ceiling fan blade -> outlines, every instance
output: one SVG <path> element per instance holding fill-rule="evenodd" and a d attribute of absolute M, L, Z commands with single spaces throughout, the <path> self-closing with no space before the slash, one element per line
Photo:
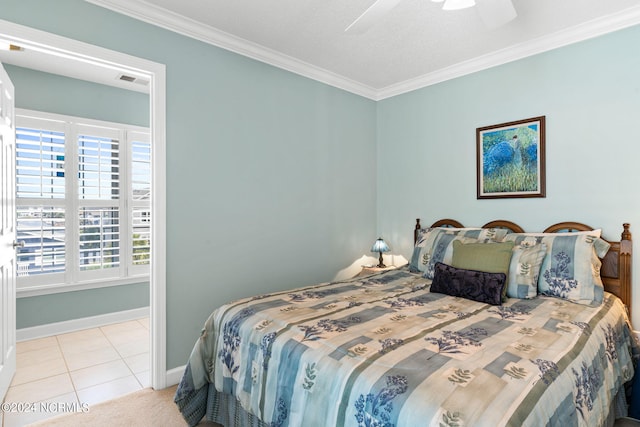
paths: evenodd
<path fill-rule="evenodd" d="M 350 25 L 345 30 L 346 33 L 361 34 L 365 32 L 382 18 L 386 14 L 398 4 L 402 0 L 377 0 L 361 15 Z"/>
<path fill-rule="evenodd" d="M 494 29 L 503 25 L 516 18 L 517 13 L 511 0 L 478 0 L 476 6 L 477 12 L 487 28 Z"/>

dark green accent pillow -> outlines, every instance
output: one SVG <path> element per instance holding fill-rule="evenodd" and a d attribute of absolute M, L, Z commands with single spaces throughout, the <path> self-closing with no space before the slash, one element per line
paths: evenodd
<path fill-rule="evenodd" d="M 488 243 L 464 243 L 457 241 L 453 241 L 453 255 L 451 265 L 456 268 L 493 273 L 503 273 L 508 277 L 509 268 L 514 246 L 514 242 Z M 506 285 L 503 289 L 503 300 L 506 299 Z"/>

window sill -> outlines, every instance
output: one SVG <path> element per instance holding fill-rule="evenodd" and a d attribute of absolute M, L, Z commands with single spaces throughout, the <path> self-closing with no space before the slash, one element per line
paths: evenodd
<path fill-rule="evenodd" d="M 16 298 L 23 298 L 76 291 L 118 286 L 135 284 L 137 283 L 150 282 L 150 275 L 141 275 L 126 278 L 94 281 L 88 281 L 72 284 L 65 284 L 65 283 L 46 285 L 36 285 L 24 287 L 16 289 Z"/>

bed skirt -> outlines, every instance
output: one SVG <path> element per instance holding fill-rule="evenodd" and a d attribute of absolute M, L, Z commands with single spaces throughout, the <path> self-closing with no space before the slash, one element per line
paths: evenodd
<path fill-rule="evenodd" d="M 190 425 L 195 425 L 203 419 L 223 425 L 225 427 L 268 427 L 268 424 L 263 422 L 253 415 L 244 410 L 238 401 L 231 395 L 219 392 L 215 388 L 214 384 L 209 384 L 199 390 L 193 399 L 194 407 L 198 407 L 197 403 L 206 399 L 206 414 L 198 416 L 195 412 L 191 414 L 195 416 L 188 420 L 185 412 L 185 418 Z M 612 427 L 616 418 L 627 417 L 628 409 L 624 386 L 617 393 L 606 421 L 605 426 Z"/>
<path fill-rule="evenodd" d="M 268 427 L 268 424 L 263 422 L 253 415 L 244 410 L 238 401 L 234 396 L 216 391 L 214 384 L 209 384 L 206 419 L 220 424 L 226 427 Z"/>

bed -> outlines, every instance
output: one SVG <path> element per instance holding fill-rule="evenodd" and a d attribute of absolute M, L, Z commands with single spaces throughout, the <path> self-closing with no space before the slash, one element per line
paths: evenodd
<path fill-rule="evenodd" d="M 526 233 L 517 224 L 504 220 L 492 221 L 481 227 L 467 228 L 455 220 L 445 218 L 424 229 L 417 219 L 411 261 L 407 266 L 377 274 L 252 297 L 228 303 L 211 313 L 192 351 L 174 399 L 189 426 L 204 419 L 230 426 L 537 426 L 548 425 L 605 426 L 627 414 L 625 387 L 633 379 L 637 347 L 630 323 L 632 243 L 628 224 L 624 224 L 620 240 L 604 240 L 600 230 L 575 222 L 558 223 L 539 233 Z"/>

